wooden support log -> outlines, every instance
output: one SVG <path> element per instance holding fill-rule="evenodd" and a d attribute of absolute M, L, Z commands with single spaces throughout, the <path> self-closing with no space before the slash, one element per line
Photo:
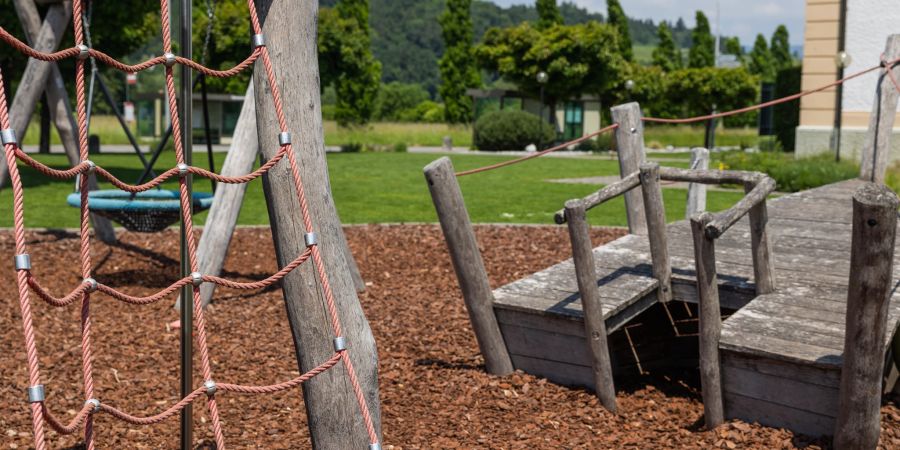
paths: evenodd
<path fill-rule="evenodd" d="M 613 414 L 617 411 L 614 383 L 607 341 L 607 332 L 597 282 L 598 277 L 596 272 L 588 223 L 586 217 L 586 206 L 583 200 L 571 200 L 565 203 L 565 209 L 572 248 L 576 278 L 581 298 L 584 321 L 585 333 L 591 356 L 595 391 L 602 405 Z"/>
<path fill-rule="evenodd" d="M 890 142 L 897 109 L 899 93 L 886 73 L 882 72 L 880 74 L 868 130 L 864 143 L 861 161 L 860 174 L 861 179 L 873 182 L 883 183 L 887 167 L 890 161 Z M 885 61 L 892 61 L 900 58 L 900 34 L 895 34 L 888 37 L 883 57 Z M 892 69 L 895 78 L 900 79 L 900 64 Z"/>
<path fill-rule="evenodd" d="M 711 214 L 704 212 L 691 218 L 691 225 L 694 247 L 696 269 L 699 310 L 699 363 L 705 422 L 707 428 L 712 429 L 720 425 L 724 420 L 723 399 L 718 347 L 721 333 L 721 318 L 717 278 L 714 239 L 707 234 L 706 229 L 712 218 Z"/>
<path fill-rule="evenodd" d="M 281 86 L 285 116 L 293 135 L 292 147 L 305 188 L 314 230 L 317 234 L 319 247 L 355 370 L 377 432 L 380 437 L 381 415 L 377 377 L 377 353 L 374 339 L 354 288 L 341 245 L 341 226 L 331 192 L 325 156 L 316 41 L 318 3 L 311 1 L 296 2 L 257 0 L 256 3 L 274 68 Z M 370 442 L 353 392 L 343 366 L 320 374 L 302 385 L 312 444 L 317 449 L 366 449 Z M 311 261 L 286 276 L 281 283 L 301 374 L 315 367 L 334 355 L 333 333 Z M 306 231 L 298 211 L 297 195 L 287 160 L 276 166 L 262 179 L 279 267 L 283 267 L 307 249 L 303 236 Z M 255 64 L 254 81 L 259 146 L 265 158 L 271 158 L 280 148 L 277 141 L 279 129 L 264 66 Z"/>
<path fill-rule="evenodd" d="M 588 210 L 629 191 L 640 185 L 640 181 L 639 172 L 634 172 L 616 182 L 608 185 L 594 193 L 590 194 L 582 199 L 585 204 L 585 208 Z M 554 221 L 558 224 L 562 224 L 566 222 L 565 213 L 564 209 L 561 209 L 554 214 Z"/>
<path fill-rule="evenodd" d="M 755 206 L 762 202 L 770 193 L 774 191 L 776 184 L 772 178 L 764 177 L 739 201 L 729 209 L 713 215 L 713 220 L 707 225 L 707 232 L 711 238 L 717 238 L 720 236 L 751 210 Z"/>
<path fill-rule="evenodd" d="M 696 170 L 666 167 L 660 167 L 660 173 L 661 179 L 665 181 L 684 182 L 708 184 L 743 184 L 744 182 L 751 181 L 755 182 L 762 178 L 764 174 L 756 172 L 725 170 Z"/>
<path fill-rule="evenodd" d="M 457 180 L 453 166 L 449 158 L 443 157 L 424 167 L 424 173 L 451 257 L 452 261 L 477 341 L 489 373 L 500 375 L 511 373 L 514 369 L 493 310 L 494 299 L 482 258 Z"/>
<path fill-rule="evenodd" d="M 760 201 L 750 208 L 749 215 L 751 242 L 751 248 L 754 271 L 754 277 L 757 295 L 769 294 L 775 291 L 775 283 L 774 262 L 772 258 L 772 251 L 771 244 L 768 238 L 767 224 L 768 220 L 766 200 L 764 195 Z M 748 181 L 744 183 L 745 195 L 750 195 L 757 184 Z"/>
<path fill-rule="evenodd" d="M 647 223 L 652 265 L 653 276 L 660 282 L 657 292 L 658 300 L 663 303 L 670 301 L 673 297 L 671 285 L 671 262 L 669 258 L 665 209 L 660 182 L 658 163 L 644 163 L 640 167 L 641 188 Z"/>
<path fill-rule="evenodd" d="M 620 171 L 620 176 L 624 177 L 639 170 L 640 165 L 645 161 L 642 114 L 638 103 L 633 102 L 611 107 L 612 121 L 618 125 L 615 131 L 616 146 Z M 625 192 L 626 212 L 630 234 L 647 235 L 647 226 L 643 209 L 643 201 L 640 193 L 633 191 Z"/>
<path fill-rule="evenodd" d="M 897 221 L 897 212 L 900 201 L 892 191 L 883 185 L 872 183 L 861 187 L 853 197 L 853 222 L 850 259 L 852 271 L 849 280 L 843 362 L 839 395 L 839 407 L 834 439 L 835 448 L 839 450 L 856 449 L 875 449 L 879 441 L 881 388 L 884 363 L 888 305 L 893 284 L 892 269 Z"/>
<path fill-rule="evenodd" d="M 685 218 L 689 219 L 695 214 L 706 210 L 706 201 L 707 189 L 704 183 L 691 182 L 688 187 L 688 196 L 687 200 Z M 709 166 L 709 152 L 706 148 L 692 148 L 691 159 L 691 170 L 708 170 Z"/>

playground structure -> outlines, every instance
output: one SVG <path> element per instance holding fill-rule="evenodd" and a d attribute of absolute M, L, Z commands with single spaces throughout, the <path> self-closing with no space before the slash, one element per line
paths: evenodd
<path fill-rule="evenodd" d="M 741 113 L 801 97 L 854 78 L 858 73 L 825 87 L 735 111 L 691 119 L 661 119 L 642 117 L 637 103 L 612 107 L 613 125 L 594 134 L 615 130 L 621 179 L 582 199 L 570 200 L 556 216 L 556 222 L 568 224 L 574 257 L 492 291 L 456 178 L 513 164 L 574 144 L 567 143 L 521 159 L 456 173 L 447 157 L 426 165 L 425 175 L 480 348 L 490 373 L 505 374 L 517 368 L 562 384 L 591 387 L 608 410 L 616 412 L 613 375 L 623 362 L 611 359 L 606 337 L 658 303 L 664 307 L 673 300 L 698 305 L 698 358 L 706 427 L 713 428 L 732 417 L 811 435 L 834 435 L 836 448 L 875 448 L 878 441 L 880 393 L 896 381 L 895 374 L 884 377 L 894 364 L 900 367 L 895 335 L 900 318 L 900 294 L 893 292 L 900 275 L 894 267 L 898 199 L 883 183 L 889 159 L 889 139 L 898 102 L 900 35 L 889 36 L 883 62 L 871 70 L 881 70 L 868 137 L 862 153 L 860 178 L 767 200 L 776 187 L 773 180 L 760 173 L 663 167 L 644 162 L 643 122 L 687 123 Z M 727 210 L 713 214 L 699 210 L 688 220 L 666 225 L 660 185 L 662 180 L 709 184 L 734 184 L 745 187 L 746 196 Z M 585 211 L 618 195 L 624 195 L 630 234 L 592 250 Z M 721 309 L 735 311 L 724 322 Z"/>
<path fill-rule="evenodd" d="M 216 71 L 190 59 L 191 1 L 181 3 L 182 57 L 173 53 L 169 0 L 161 0 L 161 23 L 164 54 L 136 65 L 126 65 L 86 44 L 83 0 L 52 4 L 32 48 L 0 28 L 0 39 L 31 58 L 12 109 L 8 109 L 4 92 L 0 92 L 0 129 L 14 201 L 15 264 L 28 363 L 29 385 L 27 390 L 36 450 L 46 449 L 45 424 L 61 434 L 71 434 L 83 429 L 86 448 L 94 449 L 94 415 L 103 413 L 135 425 L 148 425 L 182 414 L 182 448 L 192 448 L 190 410 L 192 401 L 205 396 L 217 449 L 226 447 L 216 399 L 223 392 L 264 395 L 303 386 L 313 444 L 337 448 L 380 448 L 378 395 L 374 380 L 375 360 L 370 331 L 350 286 L 342 251 L 334 252 L 342 241 L 334 232 L 336 215 L 320 180 L 326 176 L 323 164 L 315 162 L 322 154 L 321 134 L 306 132 L 316 124 L 301 123 L 302 135 L 294 142 L 288 123 L 299 123 L 297 109 L 282 98 L 273 60 L 280 55 L 279 69 L 301 84 L 285 96 L 308 111 L 303 92 L 317 99 L 317 68 L 304 63 L 305 58 L 315 57 L 315 3 L 305 2 L 300 8 L 286 2 L 248 1 L 253 52 L 234 68 Z M 124 303 L 142 305 L 160 301 L 180 289 L 191 302 L 183 302 L 182 345 L 182 399 L 162 412 L 145 418 L 128 414 L 95 395 L 92 357 L 90 299 L 98 291 Z M 92 276 L 89 199 L 93 175 L 100 175 L 128 195 L 149 192 L 168 179 L 178 177 L 177 205 L 182 222 L 183 277 L 152 296 L 137 297 L 119 291 Z M 126 184 L 88 159 L 85 66 L 89 57 L 129 74 L 164 64 L 169 109 L 177 164 L 144 184 Z M 247 386 L 216 381 L 213 375 L 199 286 L 213 283 L 237 289 L 261 289 L 282 282 L 302 375 L 284 382 L 265 386 Z M 273 232 L 281 270 L 261 281 L 241 283 L 200 272 L 192 223 L 191 176 L 197 175 L 228 184 L 246 183 L 268 174 L 264 183 L 273 216 Z M 191 69 L 215 77 L 232 76 L 255 64 L 257 89 L 272 95 L 256 99 L 257 121 L 261 145 L 252 149 L 276 147 L 275 151 L 262 151 L 267 161 L 254 171 L 236 176 L 221 175 L 190 165 L 190 115 Z M 24 192 L 17 161 L 29 166 L 47 176 L 64 179 L 78 178 L 82 282 L 63 297 L 56 297 L 42 288 L 28 253 L 24 224 Z M 52 388 L 46 391 L 41 379 L 30 292 L 55 308 L 80 303 L 82 332 L 81 348 L 85 404 L 67 425 L 51 413 Z M 68 142 L 77 150 L 77 159 L 69 170 L 54 170 L 22 152 L 11 117 L 23 130 L 34 108 L 19 114 L 15 106 L 32 94 L 51 73 L 58 73 L 54 62 L 73 57 L 76 63 L 77 122 Z M 191 346 L 196 335 L 204 383 L 199 388 L 192 385 Z M 54 52 L 71 14 L 76 45 Z M 33 1 L 22 0 L 15 2 L 21 16 L 38 17 Z M 176 66 L 181 66 L 182 97 L 179 103 L 174 74 Z M 319 376 L 342 363 L 347 379 L 333 375 Z M 294 148 L 312 148 L 301 165 Z M 353 414 L 346 409 L 353 404 L 360 414 Z M 314 388 L 305 382 L 318 376 Z M 349 328 L 344 329 L 341 323 L 350 318 Z M 355 370 L 353 359 L 363 363 Z M 287 53 L 298 57 L 286 61 Z M 319 320 L 321 324 L 300 325 Z M 58 104 L 67 103 L 63 95 Z"/>

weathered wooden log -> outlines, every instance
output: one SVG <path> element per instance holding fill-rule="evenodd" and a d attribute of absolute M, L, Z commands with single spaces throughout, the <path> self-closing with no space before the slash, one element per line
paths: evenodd
<path fill-rule="evenodd" d="M 897 212 L 900 201 L 892 191 L 883 185 L 873 183 L 862 186 L 854 195 L 850 262 L 852 270 L 849 280 L 843 360 L 839 396 L 839 407 L 834 438 L 835 448 L 840 450 L 855 449 L 875 449 L 879 441 L 881 388 L 884 364 L 888 306 L 893 285 L 892 271 L 897 221 Z"/>
<path fill-rule="evenodd" d="M 586 338 L 592 359 L 592 367 L 595 391 L 602 405 L 613 414 L 617 411 L 614 383 L 607 339 L 607 332 L 597 282 L 598 277 L 596 272 L 592 246 L 586 214 L 586 206 L 583 200 L 571 200 L 565 203 L 565 209 L 572 248 L 575 273 L 581 299 Z"/>
<path fill-rule="evenodd" d="M 708 184 L 742 184 L 748 181 L 758 181 L 764 174 L 756 172 L 725 170 L 696 170 L 667 167 L 660 167 L 660 178 L 665 181 L 686 182 Z"/>
<path fill-rule="evenodd" d="M 583 198 L 585 204 L 585 208 L 588 210 L 631 190 L 640 185 L 640 181 L 639 172 L 636 171 L 616 182 L 608 185 L 597 191 Z M 554 214 L 554 221 L 558 224 L 562 224 L 566 222 L 565 211 L 561 209 Z"/>
<path fill-rule="evenodd" d="M 712 238 L 717 238 L 720 236 L 745 215 L 755 206 L 764 200 L 770 193 L 774 191 L 776 184 L 772 178 L 768 177 L 764 177 L 737 203 L 727 210 L 714 214 L 712 220 L 707 226 L 707 234 Z"/>
<path fill-rule="evenodd" d="M 724 420 L 723 399 L 719 358 L 719 343 L 721 332 L 721 318 L 716 268 L 715 247 L 714 239 L 707 234 L 706 230 L 712 218 L 711 214 L 704 212 L 691 218 L 691 226 L 694 245 L 699 309 L 699 363 L 705 422 L 707 428 L 712 429 L 720 425 Z"/>
<path fill-rule="evenodd" d="M 898 96 L 900 96 L 887 74 L 882 72 L 880 75 L 868 129 L 864 143 L 861 160 L 860 178 L 872 182 L 883 183 L 886 170 L 890 161 L 890 141 L 893 131 L 898 102 Z M 892 61 L 900 58 L 900 33 L 888 36 L 883 58 L 886 61 Z M 895 78 L 900 79 L 900 64 L 892 69 Z"/>
<path fill-rule="evenodd" d="M 756 294 L 761 295 L 774 292 L 775 286 L 774 262 L 772 258 L 771 244 L 768 238 L 767 224 L 768 220 L 766 199 L 764 195 L 760 201 L 749 209 L 749 220 L 751 240 L 751 248 L 754 271 L 754 279 L 756 287 Z M 744 183 L 744 188 L 747 195 L 751 194 L 756 184 L 748 181 Z"/>
<path fill-rule="evenodd" d="M 688 196 L 687 200 L 685 218 L 690 219 L 696 212 L 706 211 L 706 201 L 707 189 L 704 183 L 691 182 L 688 187 Z M 691 170 L 708 170 L 709 164 L 709 152 L 706 148 L 692 148 L 691 161 Z"/>
<path fill-rule="evenodd" d="M 292 152 L 299 162 L 299 172 L 304 182 L 308 205 L 322 258 L 354 366 L 377 432 L 380 436 L 381 414 L 377 377 L 377 354 L 375 342 L 352 281 L 341 245 L 341 225 L 335 207 L 327 170 L 323 133 L 316 37 L 318 2 L 309 1 L 297 2 L 257 0 L 256 4 L 263 27 L 266 43 L 281 88 L 285 116 L 293 134 Z M 346 369 L 325 371 L 302 385 L 312 444 L 316 449 L 366 449 L 370 443 L 355 396 L 347 380 Z M 301 374 L 315 367 L 334 355 L 333 334 L 312 263 L 308 262 L 286 276 L 281 283 Z M 297 194 L 286 159 L 271 169 L 262 179 L 279 267 L 283 267 L 307 249 L 303 236 L 306 231 L 298 211 Z M 265 158 L 271 158 L 279 149 L 277 138 L 280 132 L 268 84 L 264 64 L 255 64 L 254 81 L 259 147 Z"/>
<path fill-rule="evenodd" d="M 494 299 L 482 258 L 457 180 L 453 166 L 449 158 L 443 157 L 424 167 L 424 173 L 449 251 L 470 319 L 481 352 L 484 358 L 488 372 L 499 375 L 507 374 L 513 371 L 513 366 L 493 310 Z"/>
<path fill-rule="evenodd" d="M 634 102 L 611 107 L 612 121 L 619 125 L 615 131 L 616 146 L 620 171 L 620 176 L 624 177 L 639 170 L 640 165 L 645 161 L 642 114 L 638 103 Z M 640 192 L 628 191 L 625 195 L 626 212 L 630 234 L 647 235 L 647 227 L 643 210 L 643 202 Z"/>
<path fill-rule="evenodd" d="M 657 292 L 659 301 L 663 303 L 670 301 L 673 297 L 671 285 L 671 262 L 669 258 L 665 208 L 663 200 L 659 174 L 659 163 L 645 163 L 640 166 L 641 188 L 648 230 L 653 276 L 660 282 Z"/>

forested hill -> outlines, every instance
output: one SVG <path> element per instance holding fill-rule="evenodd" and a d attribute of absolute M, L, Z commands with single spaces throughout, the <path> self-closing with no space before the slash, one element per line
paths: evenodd
<path fill-rule="evenodd" d="M 370 0 L 370 24 L 372 32 L 372 46 L 375 57 L 382 62 L 383 82 L 397 81 L 422 84 L 433 94 L 439 82 L 438 59 L 443 53 L 441 30 L 437 20 L 444 7 L 444 0 Z M 472 15 L 476 43 L 488 28 L 513 26 L 525 21 L 536 21 L 537 15 L 534 5 L 515 5 L 504 8 L 488 1 L 473 0 Z M 630 32 L 635 45 L 656 44 L 656 26 L 652 21 L 630 19 Z M 567 25 L 591 21 L 605 21 L 602 14 L 590 12 L 571 3 L 561 2 L 560 9 Z M 680 19 L 672 28 L 676 41 L 682 46 L 689 46 L 691 33 Z M 322 7 L 333 7 L 338 0 L 319 0 Z"/>

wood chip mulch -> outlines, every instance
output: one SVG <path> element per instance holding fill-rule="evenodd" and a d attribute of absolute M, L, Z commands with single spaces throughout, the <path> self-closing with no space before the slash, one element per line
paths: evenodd
<path fill-rule="evenodd" d="M 374 226 L 347 227 L 347 234 L 369 288 L 360 298 L 375 335 L 379 351 L 383 428 L 385 449 L 450 448 L 643 448 L 752 448 L 757 449 L 828 448 L 828 442 L 754 424 L 730 422 L 713 431 L 703 431 L 699 391 L 690 378 L 653 375 L 618 381 L 619 416 L 608 415 L 591 393 L 554 384 L 520 372 L 501 378 L 485 374 L 439 227 L 426 225 Z M 155 414 L 178 400 L 178 333 L 165 325 L 178 317 L 170 301 L 140 307 L 125 305 L 101 295 L 92 303 L 95 383 L 99 398 L 137 415 Z M 220 289 L 208 313 L 211 352 L 217 380 L 250 384 L 266 384 L 298 376 L 293 347 L 279 288 L 250 293 Z M 20 315 L 12 265 L 13 245 L 11 232 L 0 232 L 0 279 L 3 283 L 0 320 L 0 450 L 32 448 L 30 418 L 24 392 L 28 383 Z M 229 448 L 310 448 L 300 389 L 269 396 L 221 395 L 220 404 Z M 79 307 L 54 309 L 33 298 L 43 379 L 51 409 L 67 420 L 82 406 Z M 95 245 L 96 278 L 131 293 L 146 295 L 167 285 L 178 276 L 178 231 L 151 235 L 124 233 L 118 246 Z M 479 227 L 477 232 L 493 287 L 514 280 L 568 257 L 569 246 L 564 227 Z M 66 292 L 80 282 L 77 236 L 67 232 L 34 232 L 28 234 L 35 273 L 55 294 Z M 98 449 L 176 449 L 179 441 L 177 417 L 150 427 L 130 426 L 101 413 L 95 424 Z M 245 281 L 262 278 L 277 270 L 268 229 L 246 228 L 236 231 L 224 276 Z M 882 449 L 900 449 L 900 409 L 894 400 L 885 399 L 882 415 Z M 203 402 L 194 404 L 196 447 L 207 448 L 212 437 Z M 79 436 L 60 436 L 50 431 L 50 448 L 81 448 Z M 619 229 L 594 229 L 591 236 L 597 245 L 623 234 Z"/>

